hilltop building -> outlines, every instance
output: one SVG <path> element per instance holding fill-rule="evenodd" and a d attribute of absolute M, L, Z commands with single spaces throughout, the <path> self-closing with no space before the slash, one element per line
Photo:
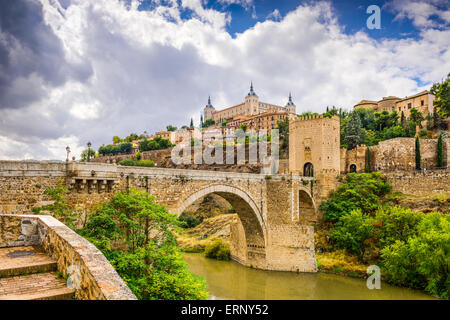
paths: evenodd
<path fill-rule="evenodd" d="M 402 111 L 406 117 L 410 117 L 410 109 L 414 108 L 418 110 L 425 116 L 433 113 L 433 101 L 435 100 L 435 96 L 431 93 L 426 90 L 411 96 L 408 96 L 402 99 L 398 97 L 392 96 L 384 97 L 378 101 L 362 100 L 354 106 L 354 109 L 361 108 L 372 109 L 378 112 L 386 111 L 390 112 L 397 111 L 400 115 Z"/>
<path fill-rule="evenodd" d="M 237 105 L 226 108 L 222 110 L 216 110 L 215 108 L 211 103 L 210 96 L 208 99 L 208 103 L 204 109 L 204 120 L 213 119 L 217 125 L 225 121 L 228 123 L 237 123 L 238 117 L 241 117 L 240 120 L 247 121 L 252 121 L 248 117 L 260 115 L 270 111 L 273 112 L 284 113 L 287 115 L 295 115 L 296 107 L 292 100 L 291 94 L 289 94 L 289 98 L 287 104 L 284 106 L 277 105 L 260 101 L 258 96 L 253 89 L 253 84 L 251 83 L 250 89 L 243 102 Z M 261 123 L 263 119 L 253 121 L 257 128 L 257 122 Z M 264 119 L 265 122 L 269 119 Z M 264 124 L 268 126 L 267 123 Z"/>

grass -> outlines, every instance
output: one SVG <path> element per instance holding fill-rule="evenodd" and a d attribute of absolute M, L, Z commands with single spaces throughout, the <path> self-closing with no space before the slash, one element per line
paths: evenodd
<path fill-rule="evenodd" d="M 327 273 L 332 273 L 346 276 L 362 278 L 366 278 L 366 271 L 368 266 L 360 263 L 357 257 L 349 254 L 342 250 L 339 250 L 331 252 L 316 252 L 316 258 L 318 266 L 319 271 Z"/>

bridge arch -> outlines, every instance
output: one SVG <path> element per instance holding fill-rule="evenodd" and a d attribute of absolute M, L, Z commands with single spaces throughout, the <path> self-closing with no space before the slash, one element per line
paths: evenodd
<path fill-rule="evenodd" d="M 228 185 L 216 184 L 196 191 L 181 201 L 177 208 L 171 211 L 179 215 L 195 201 L 205 196 L 213 193 L 222 197 L 232 205 L 242 224 L 246 243 L 241 245 L 245 246 L 248 256 L 238 258 L 241 260 L 247 260 L 243 264 L 252 263 L 250 260 L 254 260 L 253 255 L 249 252 L 260 252 L 259 257 L 263 257 L 265 261 L 265 251 L 267 235 L 267 230 L 260 210 L 253 199 L 244 191 L 238 188 Z M 261 260 L 256 263 L 260 264 Z"/>

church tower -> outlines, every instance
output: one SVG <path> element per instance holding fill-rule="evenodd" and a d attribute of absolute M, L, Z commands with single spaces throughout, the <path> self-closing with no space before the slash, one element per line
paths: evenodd
<path fill-rule="evenodd" d="M 212 106 L 210 96 L 208 98 L 208 102 L 204 109 L 204 121 L 208 120 L 209 119 L 213 119 L 213 113 L 216 111 L 214 107 Z"/>
<path fill-rule="evenodd" d="M 245 98 L 245 114 L 248 115 L 254 115 L 259 114 L 259 98 L 254 91 L 252 81 L 251 83 L 250 90 L 246 97 Z"/>
<path fill-rule="evenodd" d="M 292 97 L 290 92 L 289 95 L 288 101 L 286 105 L 286 108 L 289 114 L 295 114 L 296 112 L 296 107 L 292 100 Z"/>

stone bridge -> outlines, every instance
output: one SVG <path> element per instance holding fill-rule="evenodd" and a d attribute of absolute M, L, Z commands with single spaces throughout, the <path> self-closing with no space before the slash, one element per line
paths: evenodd
<path fill-rule="evenodd" d="M 45 200 L 39 196 L 43 193 L 36 190 L 37 185 L 56 185 L 57 181 L 63 179 L 71 193 L 73 201 L 79 203 L 93 203 L 109 198 L 116 190 L 126 190 L 132 187 L 143 189 L 159 199 L 173 213 L 180 214 L 195 201 L 213 193 L 225 198 L 234 208 L 239 218 L 237 222 L 231 226 L 231 257 L 244 265 L 262 269 L 307 272 L 315 272 L 317 268 L 314 251 L 314 230 L 310 223 L 316 220 L 316 207 L 313 195 L 313 179 L 296 175 L 268 175 L 210 171 L 118 166 L 114 164 L 88 163 L 17 162 L 9 161 L 0 161 L 0 186 L 6 185 L 9 190 L 22 189 L 26 192 L 35 193 L 34 203 Z M 19 205 L 14 208 L 14 200 L 9 197 L 6 201 L 0 197 L 0 213 L 22 213 Z M 31 200 L 21 198 L 23 203 Z"/>

